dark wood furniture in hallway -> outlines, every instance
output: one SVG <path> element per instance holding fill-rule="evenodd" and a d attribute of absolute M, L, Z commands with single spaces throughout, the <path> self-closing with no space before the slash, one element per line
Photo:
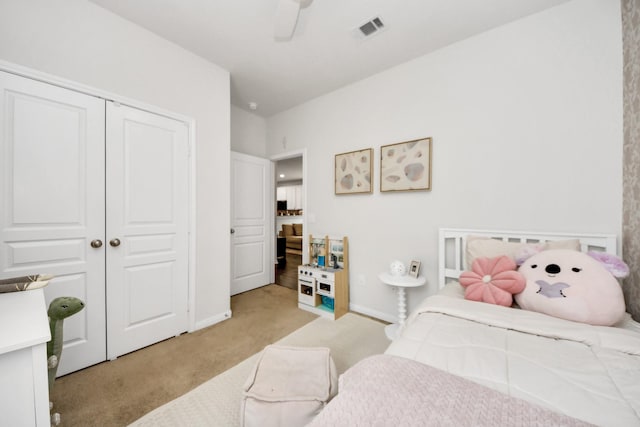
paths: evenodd
<path fill-rule="evenodd" d="M 276 277 L 275 282 L 277 284 L 297 291 L 298 266 L 302 263 L 302 255 L 293 253 L 288 249 L 285 254 L 285 261 L 282 263 L 278 262 L 276 270 Z"/>

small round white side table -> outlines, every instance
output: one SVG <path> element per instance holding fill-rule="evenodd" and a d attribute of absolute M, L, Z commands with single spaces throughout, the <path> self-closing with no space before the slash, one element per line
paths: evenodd
<path fill-rule="evenodd" d="M 384 283 L 397 289 L 398 297 L 398 309 L 399 313 L 398 318 L 398 323 L 388 325 L 385 329 L 385 333 L 388 338 L 392 340 L 396 338 L 399 328 L 404 325 L 407 315 L 406 292 L 406 288 L 417 287 L 424 285 L 426 283 L 426 279 L 423 275 L 416 278 L 407 275 L 397 276 L 392 275 L 386 272 L 378 274 L 379 279 Z"/>

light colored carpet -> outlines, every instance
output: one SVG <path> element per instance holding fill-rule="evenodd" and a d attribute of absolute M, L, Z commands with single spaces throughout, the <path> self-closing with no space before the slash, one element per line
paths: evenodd
<path fill-rule="evenodd" d="M 214 426 L 227 427 L 238 426 L 240 422 L 240 403 L 244 384 L 260 354 L 255 354 L 247 359 L 182 396 L 154 410 L 130 425 L 133 426 Z M 390 343 L 385 335 L 383 323 L 353 313 L 349 313 L 335 321 L 319 318 L 304 326 L 282 339 L 277 343 L 294 346 L 329 347 L 339 374 L 366 357 L 384 352 Z"/>

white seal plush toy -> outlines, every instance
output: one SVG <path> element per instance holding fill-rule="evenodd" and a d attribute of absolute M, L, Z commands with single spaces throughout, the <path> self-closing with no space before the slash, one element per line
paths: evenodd
<path fill-rule="evenodd" d="M 619 322 L 625 314 L 625 304 L 621 287 L 616 278 L 626 277 L 629 272 L 627 265 L 619 258 L 609 254 L 597 252 L 584 253 L 572 250 L 557 249 L 541 251 L 527 258 L 517 270 L 527 279 L 525 289 L 520 293 L 515 295 L 515 299 L 519 306 L 524 309 L 543 313 L 568 320 L 595 325 L 610 326 Z"/>

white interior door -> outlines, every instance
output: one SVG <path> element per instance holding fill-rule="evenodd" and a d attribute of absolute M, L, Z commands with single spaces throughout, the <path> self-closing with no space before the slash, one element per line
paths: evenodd
<path fill-rule="evenodd" d="M 272 181 L 272 164 L 270 160 L 238 153 L 231 152 L 231 227 L 232 231 L 231 240 L 231 295 L 247 291 L 270 283 L 274 265 L 270 263 L 273 238 L 267 231 L 272 229 L 273 203 L 274 197 Z"/>
<path fill-rule="evenodd" d="M 107 101 L 107 129 L 106 150 L 107 166 L 107 241 L 105 245 L 107 256 L 108 358 L 110 359 L 186 331 L 188 327 L 188 212 L 189 194 L 188 171 L 188 130 L 185 123 Z"/>
<path fill-rule="evenodd" d="M 48 303 L 57 296 L 76 296 L 85 302 L 84 310 L 66 319 L 64 325 L 64 345 L 58 376 L 106 360 L 104 246 L 92 248 L 91 241 L 104 242 L 104 215 L 105 209 L 104 186 L 104 100 L 6 73 L 0 71 L 0 200 L 2 205 L 0 222 L 0 271 L 3 278 L 43 273 L 56 275 L 44 291 Z"/>

